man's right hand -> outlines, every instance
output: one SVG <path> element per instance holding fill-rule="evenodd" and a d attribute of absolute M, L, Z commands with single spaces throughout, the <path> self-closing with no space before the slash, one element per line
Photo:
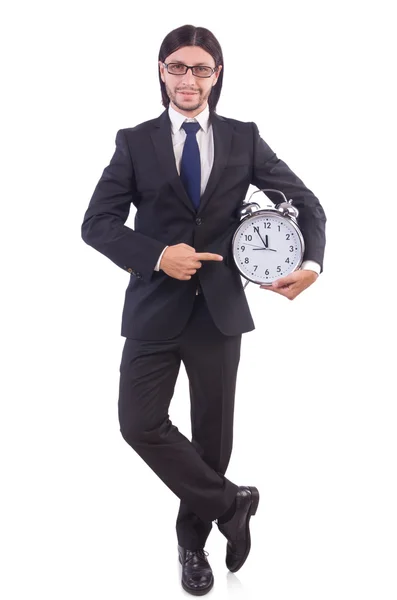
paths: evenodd
<path fill-rule="evenodd" d="M 223 257 L 217 254 L 204 252 L 202 253 L 196 252 L 196 249 L 184 243 L 181 243 L 176 245 L 170 246 L 165 250 L 160 263 L 160 269 L 164 271 L 168 276 L 181 280 L 190 280 L 191 278 L 202 265 L 200 261 L 207 260 L 222 261 Z"/>

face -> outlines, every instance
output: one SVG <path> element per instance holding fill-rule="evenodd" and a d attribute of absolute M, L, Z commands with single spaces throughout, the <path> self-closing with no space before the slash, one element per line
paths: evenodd
<path fill-rule="evenodd" d="M 179 112 L 188 117 L 193 117 L 203 111 L 208 102 L 208 98 L 214 85 L 216 85 L 222 66 L 220 65 L 217 71 L 208 78 L 201 78 L 193 75 L 190 68 L 185 75 L 174 75 L 168 73 L 162 62 L 159 62 L 160 73 L 162 81 L 165 83 L 166 91 L 172 107 Z M 180 63 L 191 66 L 202 65 L 209 66 L 215 69 L 215 62 L 212 56 L 200 47 L 194 46 L 187 46 L 179 49 L 167 56 L 164 62 L 168 64 L 173 62 Z"/>

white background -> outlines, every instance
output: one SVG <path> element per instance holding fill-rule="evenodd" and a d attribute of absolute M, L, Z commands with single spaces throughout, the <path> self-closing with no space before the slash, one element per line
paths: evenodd
<path fill-rule="evenodd" d="M 319 198 L 328 217 L 324 271 L 316 283 L 293 302 L 249 283 L 246 291 L 257 329 L 243 336 L 236 400 L 234 449 L 227 476 L 238 484 L 258 486 L 262 497 L 257 514 L 251 521 L 252 551 L 240 572 L 229 574 L 224 563 L 226 544 L 215 523 L 206 547 L 215 577 L 214 597 L 323 600 L 379 599 L 395 600 L 397 544 L 395 341 L 396 172 L 395 167 L 395 30 L 391 16 L 391 2 L 242 2 L 165 3 L 80 1 L 76 2 L 19 2 L 2 9 L 2 147 L 1 242 L 2 246 L 1 509 L 1 596 L 5 599 L 109 600 L 187 596 L 181 589 L 175 523 L 179 501 L 122 439 L 117 418 L 118 372 L 124 339 L 120 335 L 122 305 L 129 275 L 81 240 L 80 227 L 93 190 L 114 151 L 116 131 L 157 116 L 162 112 L 156 62 L 161 41 L 169 31 L 186 23 L 209 28 L 219 40 L 225 56 L 224 83 L 218 114 L 257 123 L 262 137 Z M 171 420 L 190 438 L 188 382 L 183 364 L 170 410 Z M 134 208 L 126 224 L 133 224 Z"/>

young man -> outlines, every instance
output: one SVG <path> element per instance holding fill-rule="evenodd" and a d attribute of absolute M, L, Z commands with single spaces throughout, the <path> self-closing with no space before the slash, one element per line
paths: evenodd
<path fill-rule="evenodd" d="M 218 116 L 216 110 L 223 79 L 223 55 L 218 41 L 208 29 L 186 25 L 170 32 L 163 41 L 159 53 L 159 76 L 164 112 L 157 118 L 117 132 L 115 152 L 96 187 L 84 217 L 82 239 L 130 274 L 122 317 L 121 335 L 126 337 L 120 367 L 119 409 L 120 431 L 126 441 L 181 500 L 176 525 L 183 588 L 194 595 L 206 594 L 215 581 L 204 547 L 214 520 L 227 541 L 226 566 L 235 573 L 244 563 L 250 550 L 249 521 L 258 508 L 259 494 L 257 487 L 239 486 L 225 477 L 232 450 L 235 389 L 242 333 L 254 330 L 254 326 L 239 273 L 233 262 L 230 242 L 239 222 L 237 213 L 250 185 L 282 190 L 300 211 L 299 223 L 305 239 L 305 254 L 301 269 L 282 279 L 270 289 L 292 299 L 314 282 L 321 271 L 325 244 L 325 214 L 317 198 L 260 137 L 256 125 Z M 192 440 L 188 440 L 170 420 L 168 411 L 182 360 L 185 366 L 190 388 Z M 124 226 L 132 203 L 137 208 L 134 230 Z"/>

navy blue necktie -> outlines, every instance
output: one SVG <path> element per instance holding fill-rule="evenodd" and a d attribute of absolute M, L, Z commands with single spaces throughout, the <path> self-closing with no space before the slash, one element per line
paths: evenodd
<path fill-rule="evenodd" d="M 187 135 L 184 145 L 180 167 L 180 177 L 185 188 L 192 202 L 196 209 L 199 209 L 201 190 L 201 169 L 199 148 L 196 136 L 197 131 L 200 129 L 200 124 L 196 122 L 185 123 L 181 124 Z"/>

